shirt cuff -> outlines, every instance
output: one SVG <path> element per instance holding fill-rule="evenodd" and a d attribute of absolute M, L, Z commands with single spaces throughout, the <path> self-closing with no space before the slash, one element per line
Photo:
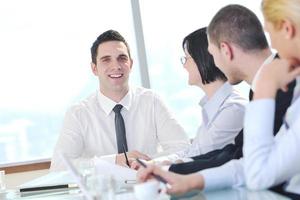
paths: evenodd
<path fill-rule="evenodd" d="M 195 160 L 194 159 L 186 157 L 187 158 L 178 158 L 181 160 L 185 163 L 187 162 L 191 162 Z"/>
<path fill-rule="evenodd" d="M 109 155 L 101 156 L 100 159 L 104 160 L 110 163 L 115 164 L 116 162 L 116 154 L 113 154 Z"/>
<path fill-rule="evenodd" d="M 171 165 L 165 165 L 160 168 L 165 171 L 169 171 L 169 169 Z"/>

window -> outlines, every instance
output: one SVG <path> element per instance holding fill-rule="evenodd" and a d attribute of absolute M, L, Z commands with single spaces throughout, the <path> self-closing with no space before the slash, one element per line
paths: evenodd
<path fill-rule="evenodd" d="M 61 126 L 66 109 L 74 103 L 86 97 L 98 88 L 98 82 L 90 70 L 90 48 L 93 42 L 99 34 L 108 29 L 115 29 L 125 36 L 131 46 L 131 50 L 134 58 L 136 57 L 136 51 L 130 4 L 129 0 L 118 1 L 93 0 L 78 1 L 68 0 L 48 0 L 44 1 L 34 0 L 13 0 L 0 2 L 0 22 L 1 26 L 0 35 L 0 92 L 0 164 L 41 158 L 50 157 L 58 137 Z M 138 61 L 135 60 L 131 79 L 132 83 L 140 85 Z"/>

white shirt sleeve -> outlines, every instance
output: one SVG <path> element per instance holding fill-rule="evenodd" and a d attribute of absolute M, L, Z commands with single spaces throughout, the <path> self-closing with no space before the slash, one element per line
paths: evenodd
<path fill-rule="evenodd" d="M 65 169 L 63 162 L 61 162 L 60 158 L 60 154 L 63 154 L 71 159 L 75 159 L 79 157 L 80 157 L 84 145 L 83 142 L 84 140 L 80 132 L 80 123 L 78 119 L 77 119 L 71 109 L 69 109 L 66 114 L 64 120 L 62 130 L 55 148 L 52 158 L 50 170 L 61 170 Z M 80 163 L 80 160 L 77 160 L 76 163 Z"/>
<path fill-rule="evenodd" d="M 300 172 L 299 145 L 300 147 L 300 113 L 296 111 L 296 119 L 288 129 L 283 125 L 275 138 L 273 135 L 273 130 L 275 107 L 275 101 L 272 99 L 265 99 L 263 100 L 258 100 L 251 102 L 247 108 L 247 113 L 245 119 L 245 124 L 244 135 L 245 139 L 244 148 L 245 166 L 246 182 L 248 187 L 252 189 L 265 189 L 288 180 L 295 175 Z"/>
<path fill-rule="evenodd" d="M 155 120 L 156 124 L 157 136 L 159 142 L 163 149 L 164 154 L 166 154 L 173 153 L 177 151 L 185 148 L 190 145 L 188 138 L 184 130 L 177 121 L 160 98 L 156 95 L 154 110 L 155 108 Z"/>
<path fill-rule="evenodd" d="M 50 170 L 53 171 L 63 170 L 66 168 L 63 164 L 60 159 L 60 154 L 64 154 L 66 156 L 71 159 L 75 166 L 80 167 L 81 165 L 85 165 L 82 167 L 93 167 L 97 159 L 102 159 L 111 163 L 115 163 L 116 154 L 107 155 L 96 157 L 98 156 L 90 157 L 86 157 L 82 156 L 83 149 L 85 144 L 84 143 L 83 127 L 81 127 L 81 121 L 74 112 L 74 108 L 70 108 L 66 113 L 62 128 L 61 133 L 56 145 L 54 153 L 52 157 L 51 165 Z"/>
<path fill-rule="evenodd" d="M 231 187 L 239 187 L 243 185 L 244 185 L 244 179 L 245 181 L 244 175 L 243 164 L 243 160 L 242 158 L 238 160 L 232 160 L 219 167 L 212 168 L 203 170 L 199 172 L 204 178 L 204 190 L 216 190 Z"/>

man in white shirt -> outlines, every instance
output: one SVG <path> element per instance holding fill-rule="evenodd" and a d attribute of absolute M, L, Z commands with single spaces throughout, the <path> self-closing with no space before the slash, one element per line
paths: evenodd
<path fill-rule="evenodd" d="M 160 146 L 167 153 L 173 152 L 182 148 L 186 147 L 189 143 L 184 131 L 173 117 L 159 97 L 149 89 L 141 88 L 129 87 L 128 81 L 132 66 L 132 61 L 128 44 L 125 40 L 117 31 L 110 30 L 101 34 L 93 44 L 91 49 L 92 59 L 91 68 L 94 74 L 99 80 L 100 89 L 83 101 L 69 109 L 66 114 L 62 130 L 55 149 L 51 164 L 51 170 L 56 170 L 63 169 L 59 154 L 63 154 L 71 159 L 77 164 L 85 163 L 86 166 L 92 166 L 95 160 L 100 158 L 116 164 L 125 165 L 127 164 L 123 151 L 128 151 L 127 155 L 129 160 L 136 158 L 149 159 L 148 155 L 153 155 L 157 153 Z"/>
<path fill-rule="evenodd" d="M 274 57 L 271 53 L 270 49 L 267 44 L 262 27 L 258 19 L 253 12 L 243 6 L 235 5 L 228 5 L 221 9 L 213 18 L 208 28 L 209 42 L 209 51 L 213 56 L 216 64 L 225 74 L 231 84 L 236 84 L 244 80 L 251 85 L 255 93 L 255 82 L 262 66 L 271 61 Z M 243 162 L 243 158 L 236 160 L 232 160 L 219 167 L 207 168 L 199 172 L 187 175 L 180 175 L 163 171 L 157 167 L 151 166 L 139 173 L 139 178 L 142 182 L 148 179 L 150 174 L 154 173 L 159 175 L 166 179 L 173 187 L 167 191 L 170 193 L 183 193 L 193 189 L 206 189 L 204 190 L 219 189 L 229 187 L 235 187 L 244 185 L 245 181 Z M 288 90 L 288 93 L 280 92 L 280 99 L 277 92 L 276 103 L 276 112 L 281 120 L 292 98 L 293 90 Z M 275 116 L 275 122 L 279 130 L 281 122 L 278 123 Z M 274 120 L 271 115 L 270 119 Z"/>

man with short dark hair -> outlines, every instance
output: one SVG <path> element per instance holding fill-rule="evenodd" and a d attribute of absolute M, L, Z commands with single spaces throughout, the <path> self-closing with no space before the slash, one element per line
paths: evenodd
<path fill-rule="evenodd" d="M 167 154 L 188 146 L 188 140 L 182 128 L 172 116 L 160 98 L 151 90 L 139 87 L 133 87 L 128 84 L 129 75 L 131 71 L 133 62 L 130 53 L 128 44 L 125 40 L 117 31 L 110 30 L 101 34 L 93 44 L 91 49 L 92 59 L 91 68 L 94 74 L 99 80 L 100 89 L 83 101 L 76 105 L 70 108 L 66 114 L 62 130 L 53 155 L 51 166 L 52 170 L 63 169 L 59 157 L 60 152 L 64 154 L 79 165 L 83 162 L 88 162 L 84 165 L 92 166 L 95 160 L 100 158 L 118 164 L 122 165 L 131 164 L 126 161 L 123 151 L 128 151 L 129 162 L 134 158 L 150 159 L 147 155 L 156 155 L 159 144 Z"/>

